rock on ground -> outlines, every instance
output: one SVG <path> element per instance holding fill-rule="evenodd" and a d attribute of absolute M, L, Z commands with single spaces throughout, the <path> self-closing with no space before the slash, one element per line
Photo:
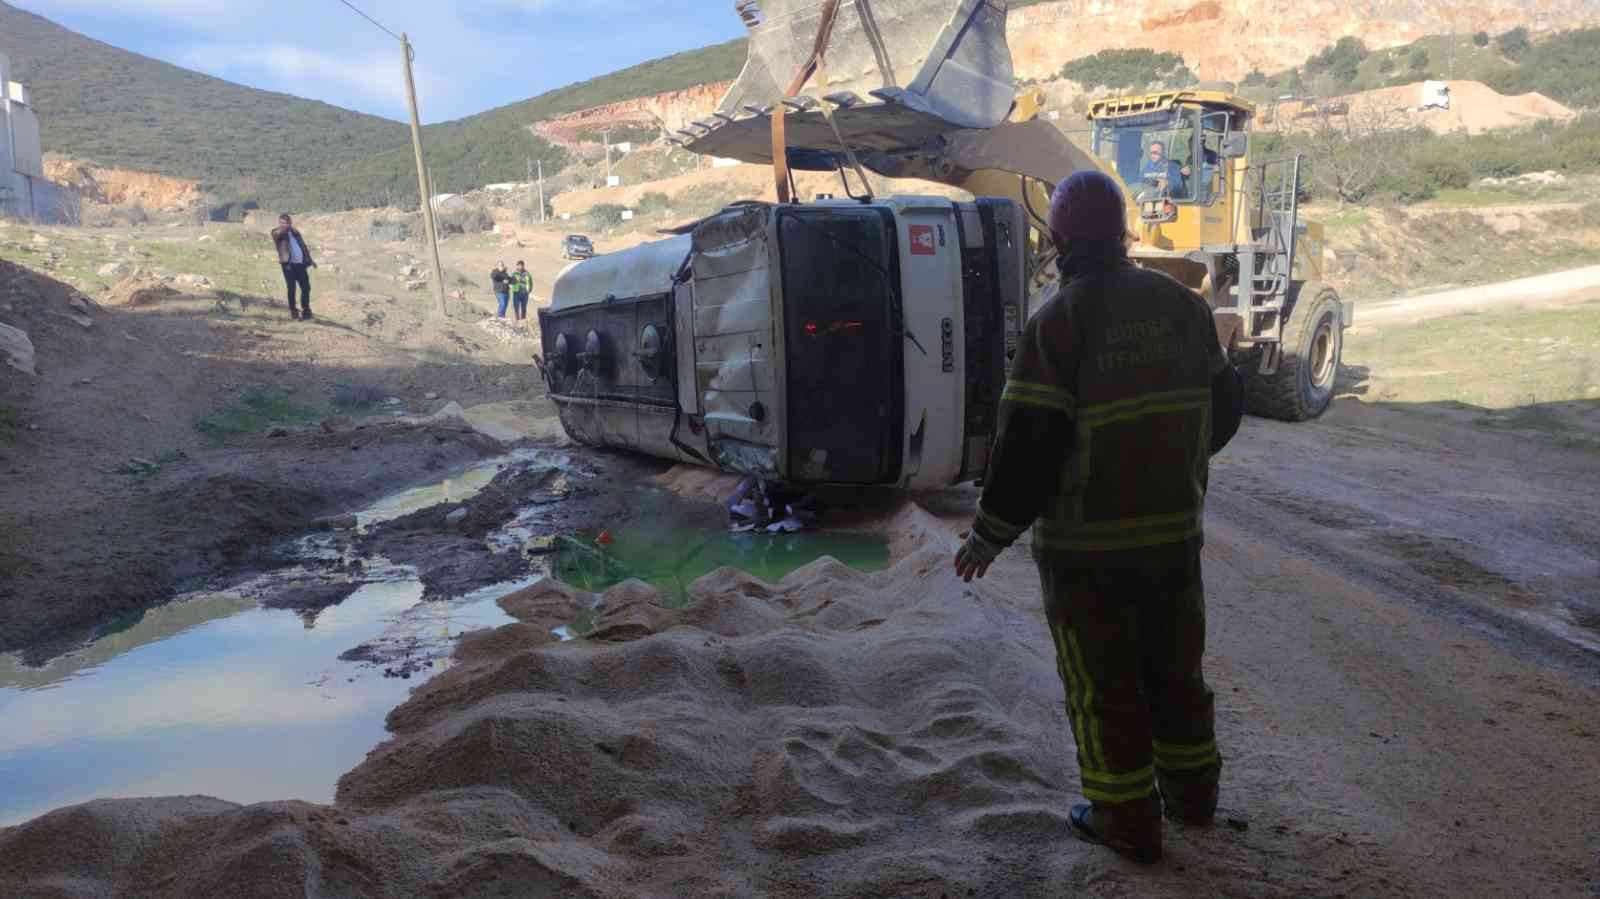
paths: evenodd
<path fill-rule="evenodd" d="M 17 328 L 0 323 L 0 352 L 4 352 L 8 366 L 30 375 L 37 375 L 34 347 L 27 333 Z"/>

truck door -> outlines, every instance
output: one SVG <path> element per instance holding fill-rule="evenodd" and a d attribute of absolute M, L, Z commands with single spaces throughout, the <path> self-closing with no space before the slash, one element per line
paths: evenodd
<path fill-rule="evenodd" d="M 787 380 L 788 477 L 796 483 L 888 483 L 899 478 L 904 410 L 903 365 L 896 239 L 892 214 L 884 208 L 814 207 L 783 210 L 778 217 Z"/>

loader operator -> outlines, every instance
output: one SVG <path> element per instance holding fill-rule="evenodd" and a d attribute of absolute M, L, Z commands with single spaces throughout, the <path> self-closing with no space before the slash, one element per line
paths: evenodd
<path fill-rule="evenodd" d="M 1141 170 L 1141 181 L 1146 185 L 1154 187 L 1159 193 L 1158 195 L 1178 198 L 1186 196 L 1186 180 L 1190 174 L 1190 169 L 1167 157 L 1164 143 L 1158 140 L 1150 142 L 1147 158 Z"/>
<path fill-rule="evenodd" d="M 1162 857 L 1162 816 L 1189 825 L 1208 825 L 1216 809 L 1221 758 L 1215 745 L 1213 695 L 1202 676 L 1204 609 L 1200 554 L 1209 458 L 1233 436 L 1240 422 L 1243 384 L 1218 345 L 1211 312 L 1199 296 L 1164 274 L 1132 265 L 1126 257 L 1124 198 L 1116 182 L 1098 171 L 1077 172 L 1059 185 L 1052 198 L 1049 224 L 1060 255 L 1061 292 L 1028 321 L 1002 399 L 999 430 L 974 525 L 954 564 L 964 581 L 983 576 L 996 556 L 1029 528 L 1076 745 L 1085 803 L 1070 809 L 1076 835 L 1148 864 Z"/>

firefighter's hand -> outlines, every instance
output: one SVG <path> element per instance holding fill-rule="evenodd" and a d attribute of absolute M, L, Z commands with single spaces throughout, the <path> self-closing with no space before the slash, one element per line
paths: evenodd
<path fill-rule="evenodd" d="M 954 562 L 957 575 L 965 582 L 970 582 L 975 578 L 982 578 L 1003 548 L 984 539 L 974 531 L 969 533 L 965 543 L 956 555 Z"/>

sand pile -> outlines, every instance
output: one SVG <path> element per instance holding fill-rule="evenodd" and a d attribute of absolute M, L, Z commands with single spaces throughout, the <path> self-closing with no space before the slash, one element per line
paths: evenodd
<path fill-rule="evenodd" d="M 1089 887 L 1105 895 L 1191 895 L 1196 884 L 1245 886 L 1262 869 L 1229 843 L 1227 828 L 1169 837 L 1169 851 L 1187 860 L 1190 874 L 1152 877 L 1070 838 L 1066 813 L 1076 793 L 1076 770 L 1054 663 L 1034 599 L 1021 605 L 987 582 L 964 587 L 948 571 L 954 539 L 941 522 L 907 504 L 886 523 L 898 561 L 891 569 L 867 576 L 824 558 L 771 585 L 725 568 L 696 581 L 688 610 L 665 610 L 652 589 L 633 581 L 610 591 L 593 640 L 554 644 L 546 629 L 588 599 L 557 586 L 527 590 L 503 604 L 527 622 L 473 635 L 460 645 L 458 666 L 423 686 L 388 718 L 395 737 L 342 779 L 334 807 L 280 801 L 245 807 L 198 798 L 102 801 L 59 811 L 0 834 L 0 894 L 91 896 L 793 896 L 1061 896 Z M 1368 876 L 1335 870 L 1328 876 L 1307 873 L 1294 884 L 1296 895 L 1327 895 L 1378 886 Z"/>
<path fill-rule="evenodd" d="M 1422 82 L 1368 91 L 1319 101 L 1284 103 L 1276 105 L 1274 122 L 1279 130 L 1294 131 L 1315 127 L 1320 118 L 1319 109 L 1345 108 L 1345 113 L 1331 117 L 1334 124 L 1342 124 L 1346 117 L 1358 128 L 1423 126 L 1437 133 L 1461 132 L 1479 134 L 1492 130 L 1522 127 L 1545 121 L 1567 122 L 1576 117 L 1576 112 L 1541 94 L 1503 95 L 1478 81 L 1453 80 L 1444 82 L 1449 90 L 1450 108 L 1419 108 L 1423 95 Z"/>

